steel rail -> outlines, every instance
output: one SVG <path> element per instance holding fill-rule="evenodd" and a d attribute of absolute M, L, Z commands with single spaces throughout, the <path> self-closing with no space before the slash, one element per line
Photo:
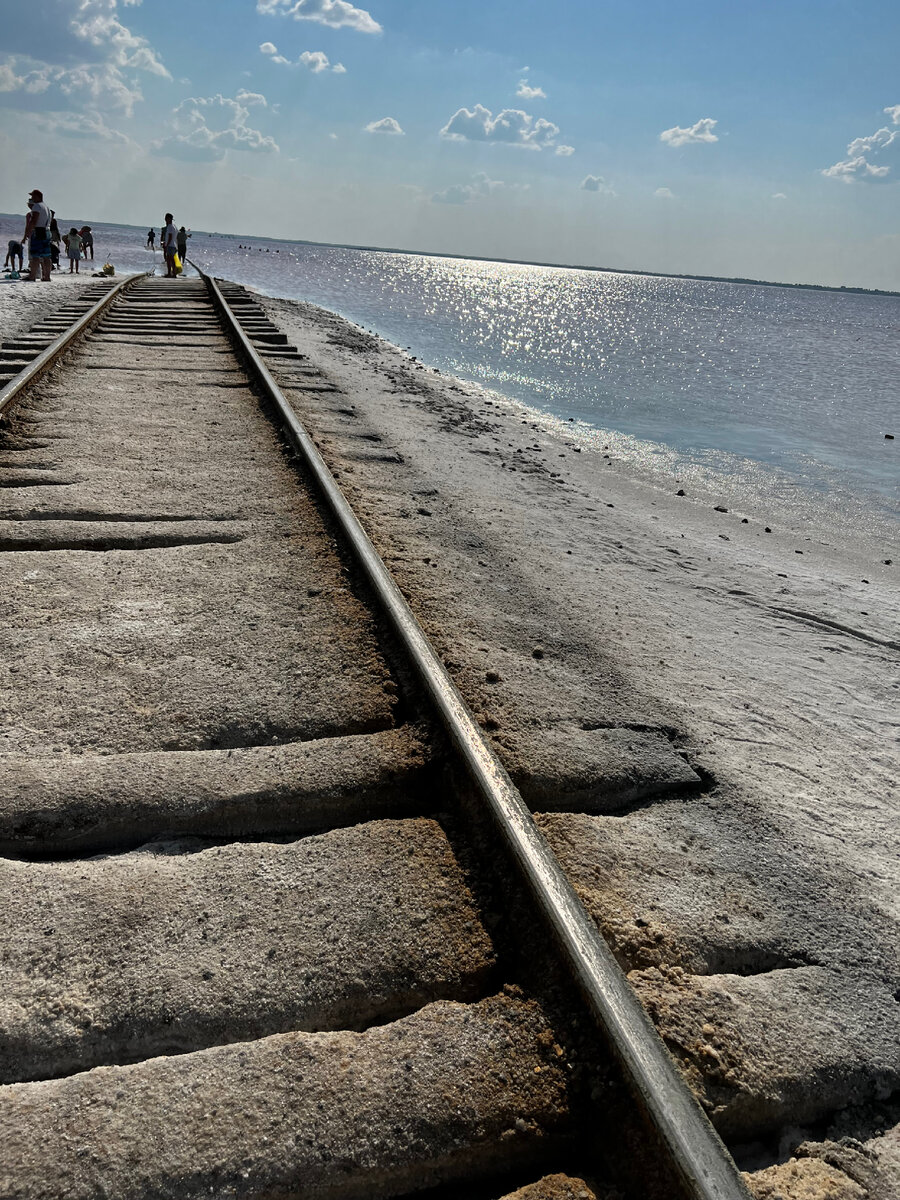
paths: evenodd
<path fill-rule="evenodd" d="M 72 341 L 81 333 L 124 291 L 139 279 L 146 278 L 143 274 L 127 277 L 119 281 L 103 295 L 101 299 L 61 334 L 29 364 L 0 390 L 0 416 L 13 403 L 21 391 L 43 374 L 56 360 Z"/>
<path fill-rule="evenodd" d="M 732 1158 L 682 1076 L 608 946 L 572 886 L 522 798 L 480 728 L 309 435 L 233 313 L 216 280 L 196 268 L 203 279 L 232 336 L 276 409 L 384 610 L 394 632 L 409 655 L 449 735 L 545 917 L 564 958 L 581 987 L 593 1015 L 622 1066 L 633 1095 L 659 1135 L 672 1164 L 693 1200 L 750 1200 L 750 1195 Z"/>

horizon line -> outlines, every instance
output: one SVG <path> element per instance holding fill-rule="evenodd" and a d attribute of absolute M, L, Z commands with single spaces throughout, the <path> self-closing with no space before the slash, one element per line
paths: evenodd
<path fill-rule="evenodd" d="M 278 238 L 260 234 L 227 233 L 198 229 L 192 233 L 232 239 L 251 238 L 286 244 L 419 256 L 526 266 L 620 274 L 754 286 L 900 297 L 900 290 L 873 288 L 856 285 L 832 285 L 804 282 L 791 282 L 745 277 L 658 271 L 640 268 L 623 268 L 533 260 L 439 251 L 411 249 L 366 244 L 330 242 L 299 238 Z M 143 226 L 130 223 L 99 221 L 99 223 L 117 228 L 140 230 Z M 1 213 L 0 217 L 19 219 L 19 214 Z"/>

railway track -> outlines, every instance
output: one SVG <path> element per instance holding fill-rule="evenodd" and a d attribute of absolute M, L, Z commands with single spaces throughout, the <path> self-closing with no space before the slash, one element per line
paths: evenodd
<path fill-rule="evenodd" d="M 707 1199 L 748 1196 L 740 1175 L 686 1085 L 291 406 L 290 391 L 335 391 L 241 289 L 203 277 L 174 283 L 146 278 L 105 284 L 6 347 L 0 386 L 0 542 L 4 624 L 0 695 L 0 890 L 4 892 L 0 1000 L 0 1194 L 4 1197 L 367 1197 L 418 1194 L 482 1196 L 677 1196 Z"/>

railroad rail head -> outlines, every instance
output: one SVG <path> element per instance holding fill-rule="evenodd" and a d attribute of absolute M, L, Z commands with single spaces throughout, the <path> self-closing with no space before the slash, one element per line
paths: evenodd
<path fill-rule="evenodd" d="M 609 948 L 534 821 L 531 813 L 465 702 L 308 433 L 284 395 L 216 280 L 188 259 L 201 276 L 231 338 L 278 417 L 320 493 L 401 647 L 407 654 L 492 821 L 543 917 L 561 956 L 580 987 L 593 1018 L 620 1065 L 637 1104 L 656 1131 L 670 1163 L 691 1200 L 750 1200 L 737 1166 L 683 1078 Z"/>

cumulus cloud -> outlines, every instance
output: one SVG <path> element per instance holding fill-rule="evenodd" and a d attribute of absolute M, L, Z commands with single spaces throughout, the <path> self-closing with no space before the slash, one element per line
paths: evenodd
<path fill-rule="evenodd" d="M 19 32 L 15 24 L 4 29 L 4 41 L 9 52 L 0 61 L 0 91 L 38 93 L 54 88 L 81 106 L 121 110 L 130 116 L 135 103 L 142 99 L 137 71 L 170 79 L 170 74 L 147 39 L 135 34 L 119 20 L 117 0 L 29 0 L 28 16 L 45 31 L 39 39 L 29 36 L 27 23 Z M 33 57 L 36 48 L 44 54 L 44 58 Z M 126 7 L 135 0 L 122 0 Z"/>
<path fill-rule="evenodd" d="M 265 96 L 259 93 L 250 92 L 244 89 L 240 89 L 237 93 L 235 99 L 239 103 L 248 107 L 255 106 L 267 107 L 267 101 Z"/>
<path fill-rule="evenodd" d="M 173 132 L 168 137 L 152 144 L 154 153 L 187 161 L 206 162 L 221 161 L 229 149 L 260 153 L 279 153 L 279 148 L 273 138 L 248 125 L 249 109 L 239 98 L 227 98 L 219 94 L 212 97 L 185 99 L 173 111 L 171 121 Z"/>
<path fill-rule="evenodd" d="M 523 78 L 519 82 L 516 93 L 517 98 L 529 100 L 534 99 L 546 99 L 546 93 L 539 87 L 533 87 L 529 84 L 527 79 Z"/>
<path fill-rule="evenodd" d="M 452 185 L 443 191 L 434 194 L 431 199 L 435 203 L 454 205 L 461 205 L 466 204 L 480 197 L 488 196 L 493 192 L 506 186 L 503 181 L 493 180 L 483 171 L 473 175 L 471 183 Z"/>
<path fill-rule="evenodd" d="M 341 63 L 331 64 L 326 54 L 321 51 L 303 51 L 298 59 L 298 64 L 307 68 L 315 74 L 330 70 L 336 73 L 345 73 L 346 70 Z"/>
<path fill-rule="evenodd" d="M 780 192 L 772 194 L 772 199 L 777 200 L 783 200 L 787 199 L 787 194 Z"/>
<path fill-rule="evenodd" d="M 353 6 L 345 0 L 258 0 L 257 11 L 262 14 L 286 16 L 290 16 L 297 20 L 310 20 L 334 28 L 350 28 L 362 33 L 377 34 L 382 32 L 382 27 L 367 11 Z"/>
<path fill-rule="evenodd" d="M 612 187 L 602 177 L 588 174 L 584 179 L 580 185 L 580 190 L 582 190 L 614 196 L 616 194 Z"/>
<path fill-rule="evenodd" d="M 260 45 L 260 51 L 269 56 L 272 62 L 280 65 L 304 67 L 317 74 L 327 71 L 342 74 L 346 73 L 346 68 L 340 63 L 331 64 L 326 54 L 321 51 L 305 51 L 301 53 L 295 64 L 277 52 L 277 48 L 272 42 L 267 42 Z"/>
<path fill-rule="evenodd" d="M 102 115 L 98 112 L 86 110 L 81 112 L 65 111 L 66 110 L 31 114 L 30 119 L 35 125 L 49 134 L 62 133 L 67 138 L 80 138 L 94 142 L 105 142 L 112 145 L 132 145 L 131 139 L 123 133 L 109 126 Z"/>
<path fill-rule="evenodd" d="M 893 128 L 886 126 L 869 135 L 853 139 L 847 146 L 847 159 L 836 163 L 820 172 L 826 177 L 837 179 L 845 183 L 885 181 L 891 172 L 890 162 L 879 161 L 896 157 L 900 139 L 900 105 L 886 107 L 883 112 L 890 117 Z"/>
<path fill-rule="evenodd" d="M 390 117 L 386 117 L 379 120 L 371 122 L 365 126 L 365 131 L 375 134 L 400 135 L 404 135 L 404 132 L 396 119 Z"/>
<path fill-rule="evenodd" d="M 575 153 L 575 149 L 572 145 L 561 144 L 556 147 L 555 152 L 556 156 L 568 157 Z"/>
<path fill-rule="evenodd" d="M 542 118 L 537 119 L 521 110 L 504 109 L 494 117 L 490 110 L 477 103 L 472 110 L 460 108 L 440 131 L 440 135 L 446 139 L 460 141 L 500 142 L 535 150 L 553 146 L 560 131 L 557 125 Z"/>
<path fill-rule="evenodd" d="M 659 199 L 667 200 L 671 200 L 675 198 L 674 193 L 667 187 L 659 187 L 654 192 L 654 196 Z"/>
<path fill-rule="evenodd" d="M 145 38 L 134 34 L 120 22 L 116 13 L 116 0 L 78 0 L 76 15 L 71 20 L 70 27 L 77 37 L 104 51 L 110 63 L 118 68 L 138 69 L 167 78 L 171 78 L 169 73 Z M 134 0 L 124 0 L 126 7 Z"/>
<path fill-rule="evenodd" d="M 673 147 L 679 147 L 687 144 L 702 143 L 714 143 L 718 141 L 718 136 L 712 131 L 718 122 L 714 119 L 704 118 L 697 121 L 693 126 L 684 128 L 676 126 L 662 132 L 659 136 L 660 141 Z"/>

